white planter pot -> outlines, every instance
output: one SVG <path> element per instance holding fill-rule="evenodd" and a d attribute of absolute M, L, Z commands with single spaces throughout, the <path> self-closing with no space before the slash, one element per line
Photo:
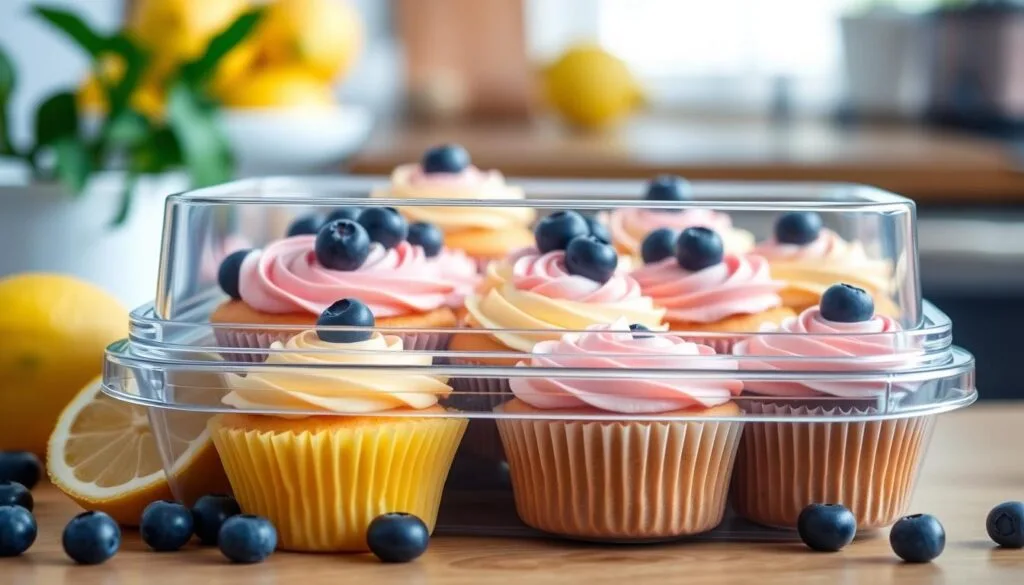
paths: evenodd
<path fill-rule="evenodd" d="M 97 284 L 114 295 L 131 309 L 152 300 L 155 296 L 163 221 L 164 201 L 167 195 L 187 189 L 187 175 L 176 173 L 140 179 L 136 186 L 130 215 L 123 225 L 112 228 L 111 223 L 117 212 L 125 176 L 119 172 L 100 173 L 92 178 L 84 193 L 77 197 L 70 196 L 59 184 L 27 183 L 24 172 L 0 162 L 0 276 L 27 271 L 41 271 L 71 274 Z"/>
<path fill-rule="evenodd" d="M 923 114 L 926 97 L 928 60 L 925 27 L 921 18 L 894 12 L 878 11 L 856 16 L 844 17 L 841 21 L 846 103 L 857 115 L 908 118 Z"/>

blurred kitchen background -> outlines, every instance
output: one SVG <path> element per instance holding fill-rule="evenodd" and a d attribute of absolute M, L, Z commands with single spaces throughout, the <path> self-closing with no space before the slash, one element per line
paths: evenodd
<path fill-rule="evenodd" d="M 230 175 L 341 172 L 384 175 L 398 164 L 415 160 L 428 145 L 449 141 L 465 144 L 478 165 L 514 176 L 569 177 L 647 177 L 667 171 L 690 178 L 855 182 L 876 185 L 913 198 L 918 202 L 923 285 L 926 295 L 953 318 L 958 342 L 976 354 L 983 397 L 1024 397 L 1012 373 L 1016 333 L 1024 330 L 1024 4 L 1017 2 L 913 0 L 893 1 L 797 0 L 278 0 L 277 38 L 256 59 L 245 40 L 219 64 L 208 99 L 218 105 L 212 116 L 234 155 Z M 117 293 L 130 304 L 152 297 L 151 277 L 125 282 L 126 266 L 145 266 L 158 244 L 162 196 L 196 182 L 202 167 L 183 174 L 159 165 L 129 183 L 117 164 L 79 176 L 74 164 L 57 164 L 55 179 L 82 178 L 82 196 L 69 197 L 64 187 L 34 180 L 19 164 L 0 165 L 0 276 L 36 262 L 81 274 L 120 286 Z M 0 45 L 12 62 L 17 81 L 5 127 L 14 146 L 32 144 L 57 115 L 39 116 L 40 103 L 61 89 L 72 88 L 82 125 L 102 120 L 107 104 L 97 74 L 116 84 L 126 67 L 101 56 L 95 60 L 33 11 L 40 1 L 0 0 Z M 193 59 L 251 3 L 240 0 L 48 0 L 45 5 L 69 10 L 105 35 L 122 28 L 155 56 L 129 100 L 157 128 L 166 114 L 167 95 L 158 70 Z M 83 244 L 77 257 L 54 249 L 38 235 L 73 229 Z M 114 250 L 124 262 L 111 263 L 104 250 Z M 0 93 L 8 91 L 0 70 Z"/>

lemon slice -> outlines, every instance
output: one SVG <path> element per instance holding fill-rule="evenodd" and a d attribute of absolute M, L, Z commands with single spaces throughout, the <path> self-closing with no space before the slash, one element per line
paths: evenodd
<path fill-rule="evenodd" d="M 86 509 L 106 512 L 124 526 L 138 526 L 144 506 L 157 499 L 172 499 L 171 481 L 175 484 L 177 494 L 188 503 L 204 493 L 227 493 L 227 483 L 222 466 L 206 430 L 209 414 L 146 408 L 117 400 L 101 393 L 101 380 L 97 377 L 84 387 L 61 413 L 48 445 L 47 470 L 53 484 Z M 161 446 L 151 425 L 156 419 L 167 427 L 166 439 Z M 164 470 L 164 457 L 170 462 L 170 479 Z"/>

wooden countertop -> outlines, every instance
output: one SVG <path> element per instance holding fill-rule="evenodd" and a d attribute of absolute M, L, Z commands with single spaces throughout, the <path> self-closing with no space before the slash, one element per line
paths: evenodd
<path fill-rule="evenodd" d="M 914 126 L 840 126 L 820 120 L 797 121 L 783 127 L 759 120 L 671 118 L 638 117 L 617 131 L 595 136 L 572 134 L 547 120 L 501 125 L 441 125 L 437 126 L 381 125 L 350 165 L 351 172 L 369 174 L 388 173 L 398 164 L 417 160 L 425 147 L 444 142 L 459 142 L 468 148 L 479 166 L 504 170 L 505 174 L 519 176 L 635 178 L 670 172 L 693 178 L 718 178 L 757 180 L 844 181 L 876 185 L 926 202 L 1024 202 L 1024 152 L 994 139 Z"/>
<path fill-rule="evenodd" d="M 557 584 L 685 583 L 691 585 L 722 585 L 749 581 L 764 585 L 803 583 L 841 584 L 910 585 L 939 583 L 979 585 L 1017 583 L 1024 572 L 1024 551 L 997 550 L 985 535 L 984 522 L 988 510 L 998 502 L 1024 497 L 1024 461 L 1019 452 L 1019 424 L 1024 416 L 1024 404 L 985 404 L 941 417 L 912 510 L 936 514 L 944 524 L 948 537 L 945 553 L 931 565 L 905 565 L 893 556 L 884 535 L 858 541 L 838 554 L 813 553 L 798 543 L 711 542 L 624 546 L 602 546 L 554 541 L 487 538 L 436 537 L 425 557 L 407 565 L 382 565 L 367 555 L 308 555 L 277 553 L 264 564 L 251 566 L 228 565 L 216 550 L 192 548 L 180 553 L 160 554 L 147 552 L 135 533 L 127 534 L 121 552 L 104 566 L 76 567 L 62 555 L 59 542 L 62 527 L 77 510 L 73 504 L 48 485 L 36 490 L 40 536 L 35 546 L 21 558 L 0 559 L 0 583 L 15 585 L 194 585 L 336 585 L 342 583 L 366 583 L 375 585 L 512 583 Z"/>

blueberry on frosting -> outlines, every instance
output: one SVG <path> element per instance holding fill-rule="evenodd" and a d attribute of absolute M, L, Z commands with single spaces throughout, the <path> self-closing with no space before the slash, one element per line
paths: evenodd
<path fill-rule="evenodd" d="M 641 245 L 641 256 L 645 264 L 651 264 L 665 259 L 675 255 L 675 248 L 678 235 L 676 231 L 669 228 L 659 228 L 649 233 L 644 239 Z"/>
<path fill-rule="evenodd" d="M 434 147 L 426 151 L 421 162 L 422 171 L 427 174 L 440 173 L 459 173 L 471 165 L 471 159 L 469 153 L 462 146 L 455 144 L 447 144 Z"/>
<path fill-rule="evenodd" d="M 612 239 L 607 227 L 596 218 L 592 216 L 584 216 L 584 218 L 587 223 L 590 230 L 590 234 L 607 244 L 611 243 Z"/>
<path fill-rule="evenodd" d="M 570 242 L 576 237 L 591 235 L 591 229 L 585 218 L 576 211 L 565 210 L 550 214 L 539 221 L 534 231 L 537 247 L 542 254 L 557 250 L 565 250 Z"/>
<path fill-rule="evenodd" d="M 863 289 L 844 283 L 830 286 L 823 294 L 821 298 L 819 308 L 821 316 L 828 321 L 850 323 L 868 321 L 874 317 L 874 303 L 872 297 Z"/>
<path fill-rule="evenodd" d="M 717 232 L 705 227 L 691 227 L 682 231 L 676 242 L 675 253 L 678 264 L 686 270 L 693 272 L 717 265 L 722 262 L 724 254 L 723 242 Z"/>
<path fill-rule="evenodd" d="M 653 337 L 649 333 L 650 329 L 642 324 L 634 323 L 629 325 L 630 331 L 634 332 L 632 336 L 635 339 L 645 339 Z"/>
<path fill-rule="evenodd" d="M 358 207 L 350 206 L 348 207 L 343 207 L 335 209 L 329 213 L 326 218 L 325 223 L 341 219 L 345 219 L 357 222 L 364 208 Z"/>
<path fill-rule="evenodd" d="M 222 262 L 218 270 L 218 283 L 221 289 L 232 298 L 239 301 L 241 298 L 239 287 L 240 272 L 242 263 L 245 258 L 251 251 L 250 249 L 246 249 L 236 251 L 227 256 Z"/>
<path fill-rule="evenodd" d="M 435 257 L 440 253 L 443 247 L 443 234 L 437 227 L 432 224 L 424 222 L 418 222 L 410 225 L 408 231 L 408 242 L 413 245 L 422 247 L 427 257 Z"/>
<path fill-rule="evenodd" d="M 649 201 L 673 201 L 678 202 L 691 200 L 692 196 L 690 184 L 680 177 L 673 175 L 662 175 L 653 179 L 648 185 L 644 198 Z M 661 211 L 675 211 L 677 210 L 663 209 Z"/>
<path fill-rule="evenodd" d="M 298 218 L 291 223 L 286 233 L 287 237 L 291 237 L 301 235 L 309 235 L 316 234 L 324 223 L 324 219 L 319 214 L 313 214 L 304 216 Z"/>
<path fill-rule="evenodd" d="M 805 211 L 796 211 L 783 214 L 776 220 L 774 231 L 776 242 L 787 244 L 804 245 L 816 241 L 822 229 L 822 219 L 818 213 Z"/>
<path fill-rule="evenodd" d="M 576 237 L 569 243 L 566 249 L 565 258 L 566 269 L 570 274 L 582 276 L 599 283 L 603 284 L 612 278 L 617 268 L 618 256 L 614 248 L 592 235 Z"/>
<path fill-rule="evenodd" d="M 372 328 L 375 324 L 374 316 L 368 307 L 360 301 L 355 299 L 342 299 L 334 303 L 322 312 L 317 321 L 317 336 L 323 341 L 331 343 L 353 343 L 367 340 L 372 337 L 372 331 L 340 331 L 324 329 L 320 327 L 342 326 Z"/>
<path fill-rule="evenodd" d="M 333 270 L 350 271 L 358 269 L 365 261 L 369 255 L 370 239 L 366 231 L 360 224 L 350 220 L 340 219 L 325 224 L 317 234 L 314 245 L 314 250 L 317 261 L 325 267 Z"/>
<path fill-rule="evenodd" d="M 408 237 L 408 226 L 405 220 L 393 207 L 372 207 L 364 210 L 359 216 L 358 222 L 366 231 L 371 241 L 377 242 L 389 249 L 396 246 Z"/>

